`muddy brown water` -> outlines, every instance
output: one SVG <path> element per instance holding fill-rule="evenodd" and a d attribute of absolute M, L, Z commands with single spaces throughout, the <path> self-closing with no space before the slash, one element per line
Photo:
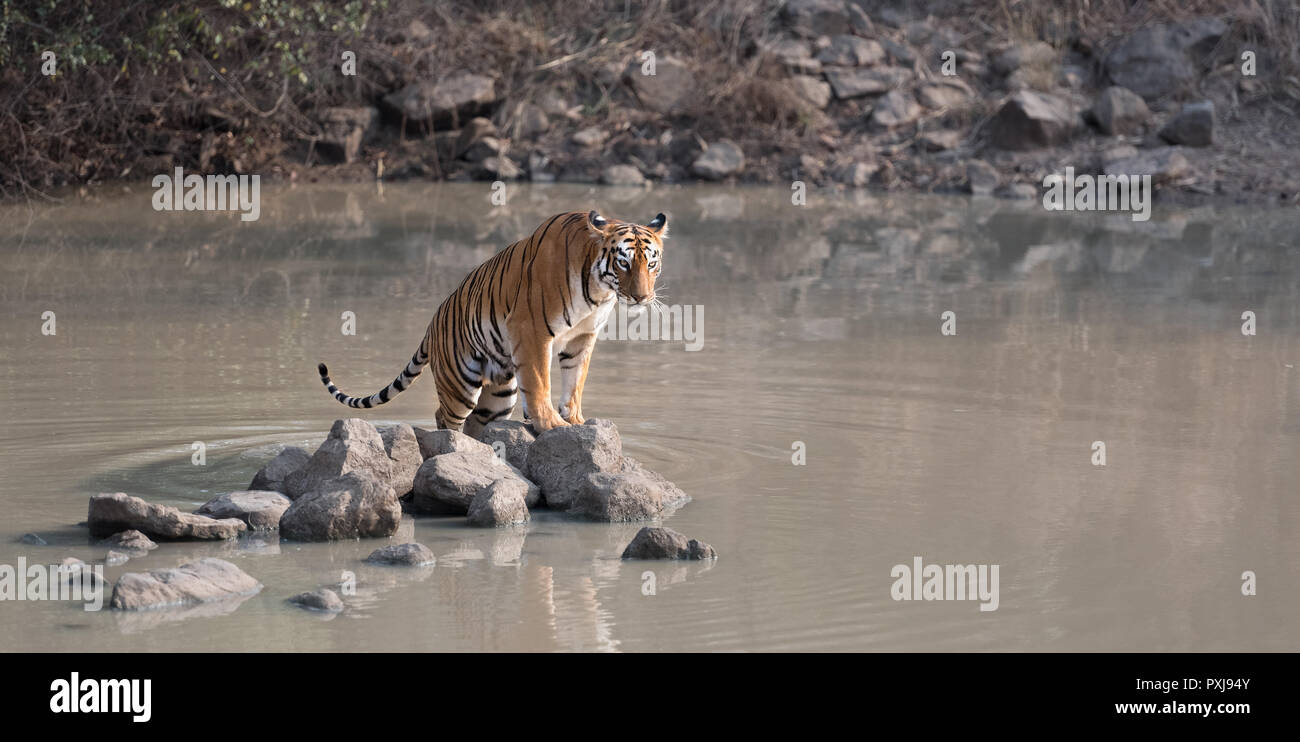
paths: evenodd
<path fill-rule="evenodd" d="M 212 555 L 231 560 L 266 586 L 248 600 L 198 609 L 127 614 L 56 601 L 0 601 L 0 649 L 65 651 L 275 650 L 1295 650 L 1300 578 L 1300 216 L 1294 211 L 1156 208 L 1148 224 L 1119 215 L 1048 214 L 1036 203 L 871 194 L 815 194 L 800 208 L 785 189 L 510 187 L 506 206 L 492 206 L 487 184 L 263 188 L 261 218 L 152 211 L 149 188 L 106 188 L 89 197 L 0 210 L 3 277 L 0 281 L 0 565 L 104 558 L 81 527 L 89 494 L 119 490 L 186 509 L 246 484 L 282 445 L 315 445 L 344 410 L 323 392 L 313 366 L 323 359 L 345 391 L 368 394 L 386 384 L 410 357 L 433 310 L 472 267 L 555 212 L 596 206 L 613 216 L 647 220 L 660 210 L 672 215 L 663 279 L 670 304 L 704 306 L 702 343 L 603 339 L 596 349 L 584 410 L 618 423 L 627 451 L 695 496 L 665 524 L 716 547 L 716 563 L 624 563 L 617 557 L 640 525 L 587 523 L 540 512 L 526 529 L 476 530 L 453 518 L 406 518 L 395 541 L 419 540 L 438 555 L 435 568 L 402 571 L 359 562 L 384 541 L 296 545 L 266 535 L 223 544 L 171 544 L 105 572 L 108 578 Z M 977 601 L 894 601 L 892 569 L 919 556 L 928 564 L 999 565 L 998 610 L 981 612 Z M 338 581 L 348 571 L 359 584 L 344 613 L 328 621 L 284 603 L 288 595 Z M 425 378 L 367 420 L 432 426 L 436 401 Z M 356 313 L 356 335 L 341 334 L 342 312 Z M 1245 571 L 1255 573 L 1257 595 L 1241 594 Z M 193 442 L 205 442 L 206 465 L 192 464 Z M 17 543 L 26 531 L 46 538 L 46 547 Z M 54 312 L 56 335 L 42 335 L 43 313 Z M 945 311 L 954 312 L 956 335 L 940 332 Z M 1094 441 L 1105 443 L 1106 466 L 1094 465 Z M 1255 314 L 1256 335 L 1241 333 L 1246 311 Z"/>

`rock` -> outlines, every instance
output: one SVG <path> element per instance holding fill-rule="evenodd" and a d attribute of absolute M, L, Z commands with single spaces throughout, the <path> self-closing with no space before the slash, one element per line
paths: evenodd
<path fill-rule="evenodd" d="M 515 180 L 523 175 L 523 169 L 509 157 L 501 156 L 492 156 L 482 160 L 474 174 L 479 180 Z"/>
<path fill-rule="evenodd" d="M 818 110 L 825 109 L 831 100 L 832 94 L 830 85 L 816 78 L 806 75 L 794 75 L 789 81 L 796 94 L 802 99 Z"/>
<path fill-rule="evenodd" d="M 337 613 L 344 610 L 345 604 L 335 591 L 326 588 L 322 588 L 314 591 L 304 592 L 287 599 L 288 602 L 306 609 L 330 613 Z"/>
<path fill-rule="evenodd" d="M 121 551 L 109 550 L 106 555 L 104 560 L 105 566 L 119 566 L 129 561 L 130 555 Z"/>
<path fill-rule="evenodd" d="M 881 37 L 879 40 L 893 63 L 910 68 L 917 60 L 917 54 L 915 50 L 903 43 L 896 42 L 886 37 Z"/>
<path fill-rule="evenodd" d="M 285 495 L 286 489 L 284 481 L 289 475 L 306 467 L 311 456 L 305 449 L 298 447 L 286 447 L 256 474 L 247 490 L 262 490 L 279 492 Z"/>
<path fill-rule="evenodd" d="M 280 518 L 292 501 L 281 493 L 270 491 L 238 491 L 219 496 L 208 501 L 198 508 L 194 513 L 218 519 L 233 518 L 245 522 L 252 530 L 270 530 L 278 528 Z"/>
<path fill-rule="evenodd" d="M 676 559 L 707 560 L 716 559 L 717 555 L 713 547 L 693 539 L 688 539 L 682 534 L 671 529 L 660 527 L 644 527 L 637 534 L 621 555 L 623 559 Z"/>
<path fill-rule="evenodd" d="M 141 610 L 212 602 L 236 597 L 256 594 L 263 587 L 259 582 L 228 561 L 214 558 L 205 558 L 176 568 L 153 570 L 146 573 L 128 573 L 121 576 L 114 588 L 110 604 L 112 608 L 120 610 Z"/>
<path fill-rule="evenodd" d="M 743 152 L 739 146 L 730 140 L 723 139 L 711 144 L 708 149 L 697 158 L 692 165 L 692 172 L 698 176 L 710 180 L 720 180 L 740 172 L 744 167 L 744 157 Z"/>
<path fill-rule="evenodd" d="M 1122 39 L 1105 55 L 1104 66 L 1106 74 L 1114 84 L 1127 88 L 1150 100 L 1173 94 L 1192 85 L 1197 79 L 1207 57 L 1227 31 L 1227 25 L 1215 18 L 1203 18 L 1182 23 L 1153 25 L 1137 29 Z"/>
<path fill-rule="evenodd" d="M 324 134 L 317 142 L 317 149 L 337 161 L 352 163 L 358 158 L 361 146 L 376 128 L 379 120 L 379 111 L 372 107 L 334 107 L 324 109 L 320 117 L 320 124 Z"/>
<path fill-rule="evenodd" d="M 1208 100 L 1185 105 L 1159 132 L 1159 137 L 1172 144 L 1199 147 L 1212 146 L 1213 139 L 1215 111 L 1213 103 Z"/>
<path fill-rule="evenodd" d="M 848 99 L 869 95 L 879 95 L 902 85 L 910 79 L 912 73 L 907 69 L 899 67 L 880 67 L 871 69 L 842 68 L 826 69 L 825 74 L 837 99 Z"/>
<path fill-rule="evenodd" d="M 845 164 L 832 169 L 831 178 L 837 182 L 857 188 L 865 187 L 879 168 L 878 164 L 858 161 Z"/>
<path fill-rule="evenodd" d="M 454 159 L 464 156 L 469 149 L 476 143 L 486 138 L 497 138 L 499 133 L 497 127 L 490 119 L 483 117 L 474 117 L 464 125 L 454 137 L 452 150 L 447 153 L 446 159 Z M 501 150 L 499 144 L 490 154 L 495 154 Z M 439 153 L 441 157 L 445 153 Z M 479 157 L 477 161 L 484 158 Z"/>
<path fill-rule="evenodd" d="M 781 17 L 795 33 L 809 38 L 827 35 L 847 34 L 850 29 L 850 18 L 844 0 L 788 0 L 781 9 Z"/>
<path fill-rule="evenodd" d="M 967 164 L 966 171 L 969 190 L 974 195 L 982 196 L 991 195 L 1000 183 L 1000 175 L 997 169 L 988 163 L 980 160 L 973 160 Z"/>
<path fill-rule="evenodd" d="M 336 478 L 320 482 L 313 491 L 303 494 L 293 502 L 280 519 L 281 538 L 299 541 L 327 541 L 373 537 L 387 537 L 395 533 L 401 520 L 402 512 L 397 495 L 391 486 L 361 471 L 353 471 Z"/>
<path fill-rule="evenodd" d="M 25 533 L 18 541 L 23 544 L 28 545 L 44 546 L 49 544 L 44 539 L 37 534 L 33 533 Z"/>
<path fill-rule="evenodd" d="M 524 138 L 531 138 L 546 132 L 549 128 L 550 123 L 548 115 L 541 106 L 525 102 L 519 109 L 515 122 L 517 135 Z"/>
<path fill-rule="evenodd" d="M 632 89 L 642 106 L 662 115 L 677 115 L 685 112 L 695 98 L 696 78 L 686 61 L 669 54 L 663 54 L 656 57 L 654 75 L 643 74 L 643 63 L 638 60 L 631 61 L 624 70 L 623 79 Z"/>
<path fill-rule="evenodd" d="M 461 155 L 467 162 L 482 163 L 490 158 L 497 157 L 503 154 L 504 148 L 503 142 L 494 136 L 487 136 L 478 139 L 468 146 Z"/>
<path fill-rule="evenodd" d="M 386 453 L 391 463 L 391 474 L 388 482 L 401 497 L 410 492 L 415 474 L 425 459 L 413 428 L 407 424 L 387 426 L 378 429 Z"/>
<path fill-rule="evenodd" d="M 101 576 L 102 568 L 97 569 L 74 557 L 67 557 L 62 560 L 56 569 L 61 583 L 75 586 L 79 581 L 83 590 L 93 590 L 103 586 L 103 581 Z"/>
<path fill-rule="evenodd" d="M 483 443 L 459 431 L 443 429 L 433 430 L 427 430 L 416 428 L 415 433 L 422 457 L 426 460 L 435 456 L 460 451 L 475 451 L 484 447 Z"/>
<path fill-rule="evenodd" d="M 173 540 L 222 540 L 235 538 L 248 528 L 244 522 L 234 519 L 217 520 L 206 516 L 183 513 L 174 507 L 152 504 L 142 499 L 121 493 L 101 493 L 90 498 L 88 520 L 90 535 L 97 537 L 111 535 L 121 531 L 134 529 L 156 539 Z"/>
<path fill-rule="evenodd" d="M 1056 50 L 1047 43 L 1039 41 L 1015 44 L 1000 52 L 993 55 L 990 61 L 992 69 L 999 75 L 1006 76 L 1023 69 L 1046 70 L 1055 65 L 1058 56 Z"/>
<path fill-rule="evenodd" d="M 960 146 L 963 139 L 962 132 L 954 130 L 942 130 L 922 133 L 917 139 L 919 145 L 924 151 L 935 152 L 955 149 Z"/>
<path fill-rule="evenodd" d="M 395 115 L 413 123 L 420 123 L 439 128 L 488 113 L 497 100 L 494 81 L 489 77 L 462 71 L 453 74 L 439 81 L 423 81 L 411 84 L 382 98 L 385 107 Z"/>
<path fill-rule="evenodd" d="M 582 147 L 590 148 L 597 147 L 604 143 L 608 138 L 608 133 L 599 127 L 595 126 L 591 126 L 580 130 L 572 135 L 572 141 Z"/>
<path fill-rule="evenodd" d="M 832 38 L 829 45 L 816 54 L 816 59 L 823 64 L 845 66 L 870 66 L 880 63 L 885 58 L 885 49 L 877 41 L 865 39 L 850 35 L 837 35 Z"/>
<path fill-rule="evenodd" d="M 1151 175 L 1153 186 L 1183 179 L 1192 173 L 1190 163 L 1177 147 L 1164 147 L 1141 151 L 1133 156 L 1114 159 L 1105 162 L 1103 170 L 1106 175 L 1128 175 L 1132 176 Z"/>
<path fill-rule="evenodd" d="M 516 481 L 524 488 L 524 496 L 528 506 L 536 506 L 542 497 L 541 490 L 505 460 L 499 458 L 490 446 L 476 442 L 478 448 L 437 455 L 425 461 L 415 476 L 411 506 L 414 512 L 436 514 L 466 514 L 474 498 L 498 480 L 505 479 Z"/>
<path fill-rule="evenodd" d="M 1130 90 L 1117 86 L 1110 86 L 1101 92 L 1091 110 L 1091 115 L 1100 130 L 1107 135 L 1131 135 L 1140 133 L 1150 116 L 1150 112 L 1143 98 Z"/>
<path fill-rule="evenodd" d="M 663 513 L 664 493 L 655 481 L 638 473 L 624 473 L 595 472 L 586 477 L 571 507 L 571 511 L 601 522 L 623 522 L 655 519 Z"/>
<path fill-rule="evenodd" d="M 916 92 L 917 98 L 921 104 L 930 109 L 960 109 L 968 105 L 973 97 L 969 88 L 960 82 L 939 80 L 922 84 L 918 87 Z"/>
<path fill-rule="evenodd" d="M 436 560 L 432 551 L 426 546 L 416 543 L 408 543 L 404 544 L 386 546 L 372 552 L 366 559 L 367 563 L 395 566 L 426 566 L 435 564 Z"/>
<path fill-rule="evenodd" d="M 647 182 L 645 176 L 633 165 L 613 165 L 606 168 L 601 175 L 601 182 L 607 185 L 636 186 L 642 186 Z"/>
<path fill-rule="evenodd" d="M 523 524 L 531 520 L 526 499 L 528 488 L 522 481 L 515 479 L 498 479 L 477 493 L 469 505 L 467 521 L 470 526 L 493 527 Z"/>
<path fill-rule="evenodd" d="M 527 458 L 527 477 L 538 485 L 549 507 L 560 510 L 568 510 L 574 501 L 588 474 L 599 472 L 619 472 L 623 467 L 621 440 L 614 424 L 607 420 L 592 418 L 582 425 L 573 425 L 554 428 L 539 435 L 529 450 Z"/>
<path fill-rule="evenodd" d="M 528 159 L 528 167 L 529 179 L 534 182 L 554 182 L 555 178 L 555 174 L 550 171 L 550 160 L 544 155 L 539 152 L 534 152 L 529 154 Z"/>
<path fill-rule="evenodd" d="M 328 436 L 302 469 L 285 477 L 285 492 L 292 500 L 319 488 L 322 483 L 353 472 L 362 472 L 385 483 L 390 483 L 393 478 L 393 467 L 380 434 L 372 424 L 358 418 L 335 420 Z"/>
<path fill-rule="evenodd" d="M 113 547 L 134 556 L 142 555 L 159 546 L 151 540 L 143 533 L 137 530 L 126 530 L 114 534 L 108 538 L 100 541 L 100 545 Z"/>
<path fill-rule="evenodd" d="M 1067 102 L 1057 97 L 1028 90 L 1022 90 L 1012 95 L 989 123 L 992 146 L 1009 150 L 1022 150 L 1056 145 L 1067 141 L 1074 133 L 1077 123 L 1077 117 Z"/>
<path fill-rule="evenodd" d="M 810 62 L 820 70 L 820 63 L 812 58 L 810 47 L 807 41 L 796 39 L 782 38 L 762 44 L 761 51 L 765 54 L 772 56 L 789 70 L 794 71 L 802 71 L 808 68 Z"/>
<path fill-rule="evenodd" d="M 488 424 L 479 434 L 479 441 L 491 447 L 498 457 L 504 457 L 507 462 L 521 472 L 526 471 L 526 461 L 528 449 L 536 439 L 529 425 L 520 421 L 508 420 L 498 420 Z"/>
<path fill-rule="evenodd" d="M 872 110 L 870 120 L 872 124 L 883 129 L 891 129 L 910 124 L 919 119 L 923 112 L 922 106 L 916 102 L 911 93 L 896 89 L 889 92 L 879 98 Z"/>
<path fill-rule="evenodd" d="M 661 475 L 645 467 L 638 461 L 628 456 L 624 456 L 622 472 L 649 479 L 661 492 L 664 511 L 666 513 L 673 511 L 690 502 L 692 498 L 686 493 Z"/>

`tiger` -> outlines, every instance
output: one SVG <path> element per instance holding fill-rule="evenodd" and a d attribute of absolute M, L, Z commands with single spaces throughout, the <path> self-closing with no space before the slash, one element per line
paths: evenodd
<path fill-rule="evenodd" d="M 433 370 L 439 406 L 435 418 L 438 428 L 457 430 L 476 438 L 488 423 L 510 417 L 521 394 L 524 416 L 538 434 L 559 427 L 584 423 L 583 392 L 596 339 L 620 299 L 633 306 L 646 306 L 656 301 L 655 281 L 661 273 L 664 241 L 668 232 L 667 217 L 661 212 L 645 225 L 605 218 L 595 211 L 556 214 L 542 223 L 532 235 L 505 248 L 474 269 L 436 311 L 417 350 L 404 369 L 388 387 L 368 397 L 352 397 L 337 389 L 324 362 L 318 365 L 320 380 L 338 402 L 353 408 L 371 408 L 385 404 L 407 389 L 428 364 Z M 559 362 L 561 380 L 560 409 L 552 405 L 550 367 L 553 355 Z"/>

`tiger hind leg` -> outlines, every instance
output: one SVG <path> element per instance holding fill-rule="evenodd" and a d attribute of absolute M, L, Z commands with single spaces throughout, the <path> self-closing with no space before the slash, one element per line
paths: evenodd
<path fill-rule="evenodd" d="M 516 379 L 512 376 L 502 383 L 489 382 L 484 386 L 473 411 L 465 422 L 463 432 L 472 437 L 477 438 L 487 424 L 494 421 L 508 418 L 513 411 L 518 397 Z"/>

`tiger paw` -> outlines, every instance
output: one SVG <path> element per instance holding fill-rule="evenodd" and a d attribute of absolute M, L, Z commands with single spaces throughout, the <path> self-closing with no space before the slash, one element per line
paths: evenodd
<path fill-rule="evenodd" d="M 539 434 L 555 428 L 570 425 L 553 411 L 548 414 L 539 414 L 536 419 L 532 420 L 532 425 L 535 431 Z"/>

